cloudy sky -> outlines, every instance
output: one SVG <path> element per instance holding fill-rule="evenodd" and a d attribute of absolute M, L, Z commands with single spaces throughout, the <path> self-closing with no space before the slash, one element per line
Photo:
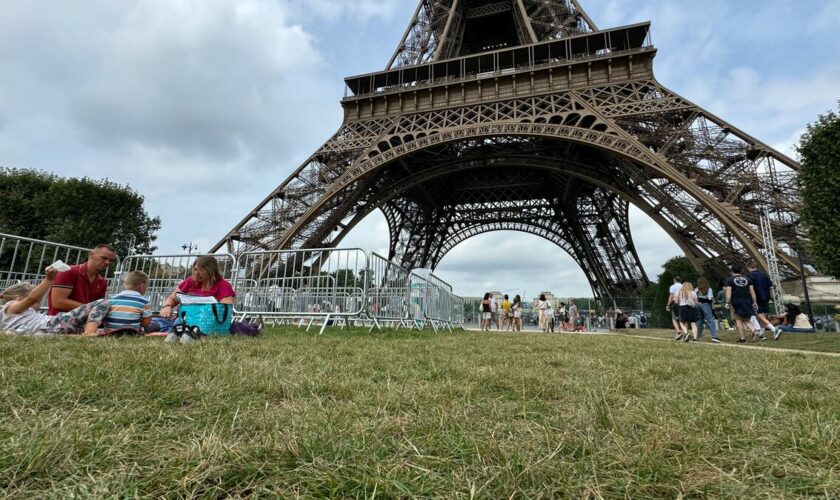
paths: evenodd
<path fill-rule="evenodd" d="M 28 0 L 4 0 L 0 22 L 0 166 L 41 169 L 68 176 L 106 177 L 144 194 L 149 213 L 163 218 L 158 244 L 161 251 L 175 251 L 190 241 L 207 250 L 330 136 L 340 124 L 343 77 L 383 69 L 417 4 L 413 0 Z M 651 20 L 653 41 L 659 50 L 655 66 L 658 79 L 665 85 L 788 154 L 807 124 L 840 100 L 840 41 L 840 3 L 836 0 L 705 0 L 582 0 L 590 16 L 602 28 Z M 566 297 L 590 294 L 580 268 L 560 249 L 534 236 L 515 233 L 493 233 L 468 240 L 447 255 L 437 273 L 466 296 L 492 289 L 532 295 L 544 289 Z M 654 279 L 663 261 L 680 252 L 660 229 L 636 211 L 632 221 L 634 236 L 648 274 Z M 382 216 L 374 213 L 342 244 L 382 251 L 387 248 L 387 230 Z"/>

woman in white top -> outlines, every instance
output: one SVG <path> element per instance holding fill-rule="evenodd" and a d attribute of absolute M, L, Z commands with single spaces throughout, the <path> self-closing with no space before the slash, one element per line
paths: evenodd
<path fill-rule="evenodd" d="M 521 297 L 517 294 L 511 307 L 513 316 L 512 320 L 514 331 L 521 332 L 522 328 L 522 308 Z"/>
<path fill-rule="evenodd" d="M 537 302 L 536 307 L 538 311 L 539 317 L 539 326 L 542 332 L 546 332 L 548 327 L 546 312 L 548 308 L 548 302 L 547 302 L 544 294 L 541 294 Z"/>
<path fill-rule="evenodd" d="M 697 319 L 698 317 L 697 310 L 698 298 L 693 286 L 690 282 L 684 282 L 678 294 L 677 299 L 679 302 L 679 321 L 683 331 L 685 342 L 694 341 L 695 343 L 698 339 Z M 688 336 L 688 330 L 690 324 L 692 335 Z"/>
<path fill-rule="evenodd" d="M 704 324 L 708 325 L 710 330 L 713 343 L 721 343 L 721 340 L 718 338 L 716 320 L 713 309 L 714 301 L 714 293 L 708 281 L 705 277 L 699 277 L 698 286 L 695 291 L 698 298 L 698 338 L 702 337 L 704 329 Z"/>
<path fill-rule="evenodd" d="M 37 286 L 27 283 L 16 284 L 4 290 L 0 296 L 3 302 L 0 308 L 0 330 L 12 334 L 20 334 L 24 335 L 41 334 L 51 335 L 60 334 L 74 334 L 78 333 L 95 334 L 97 329 L 109 312 L 110 304 L 107 300 L 99 300 L 89 304 L 83 305 L 71 311 L 53 316 L 49 316 L 38 312 L 38 308 L 42 302 L 45 295 L 50 289 L 58 272 L 50 266 L 45 269 L 46 278 Z"/>

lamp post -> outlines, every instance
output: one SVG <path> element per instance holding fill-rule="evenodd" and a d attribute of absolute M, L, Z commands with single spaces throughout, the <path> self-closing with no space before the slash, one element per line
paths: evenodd
<path fill-rule="evenodd" d="M 185 251 L 187 251 L 188 255 L 192 255 L 193 251 L 198 251 L 198 245 L 191 242 L 189 244 L 185 244 L 180 247 Z"/>

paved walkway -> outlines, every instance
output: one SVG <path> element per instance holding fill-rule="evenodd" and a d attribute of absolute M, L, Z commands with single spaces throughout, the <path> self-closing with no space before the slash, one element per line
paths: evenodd
<path fill-rule="evenodd" d="M 773 352 L 791 354 L 791 353 L 832 357 L 840 357 L 840 353 L 778 348 L 736 343 L 728 343 L 714 344 L 705 342 L 697 344 L 716 348 L 722 347 L 727 348 L 731 348 L 748 349 L 765 352 Z M 647 340 L 668 342 L 677 344 L 673 339 L 631 334 L 600 331 L 583 333 L 575 332 L 562 332 L 563 335 L 596 335 Z M 523 332 L 528 333 L 541 333 L 539 329 L 533 329 L 523 328 Z M 467 328 L 467 330 L 475 332 L 481 332 L 479 328 Z M 498 330 L 491 330 L 490 333 L 498 333 Z"/>

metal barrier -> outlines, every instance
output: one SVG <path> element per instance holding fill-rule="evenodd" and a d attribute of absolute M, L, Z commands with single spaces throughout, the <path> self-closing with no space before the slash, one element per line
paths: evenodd
<path fill-rule="evenodd" d="M 248 317 L 273 320 L 307 322 L 307 331 L 317 319 L 322 321 L 320 333 L 330 324 L 340 324 L 342 328 L 351 320 L 371 325 L 371 329 L 386 326 L 423 329 L 428 324 L 436 331 L 441 327 L 464 326 L 466 310 L 464 299 L 453 294 L 451 286 L 430 272 L 419 270 L 412 272 L 378 254 L 355 248 L 343 249 L 311 249 L 280 251 L 247 252 L 238 259 L 230 254 L 214 254 L 223 278 L 231 282 L 235 290 L 234 314 L 241 319 Z M 0 289 L 25 281 L 43 280 L 45 267 L 59 258 L 71 266 L 87 261 L 90 249 L 4 234 L 0 234 Z M 121 291 L 123 276 L 132 271 L 144 271 L 149 277 L 147 296 L 154 308 L 159 310 L 167 297 L 191 274 L 194 261 L 202 255 L 136 255 L 127 257 L 106 273 L 109 295 Z"/>
<path fill-rule="evenodd" d="M 399 327 L 404 326 L 408 327 L 414 324 L 409 325 L 408 308 L 408 294 L 410 283 L 410 271 L 392 262 L 373 251 L 369 258 L 370 280 L 367 297 L 367 315 L 372 321 L 371 330 L 375 327 L 381 329 L 381 325 Z"/>
<path fill-rule="evenodd" d="M 132 271 L 141 271 L 149 275 L 149 283 L 147 295 L 153 308 L 158 310 L 162 307 L 166 297 L 173 293 L 184 280 L 191 275 L 194 262 L 200 255 L 191 255 L 131 256 L 125 258 L 111 283 L 109 291 L 111 295 L 118 293 L 122 286 L 122 277 Z M 236 260 L 232 254 L 214 254 L 223 278 L 234 284 Z"/>
<path fill-rule="evenodd" d="M 77 265 L 87 261 L 91 249 L 0 233 L 0 291 L 10 286 L 23 282 L 30 282 L 37 283 L 45 278 L 44 269 L 57 260 L 61 260 L 70 265 Z M 115 266 L 108 269 L 103 277 L 110 283 L 114 281 L 115 269 L 119 269 L 119 260 Z M 44 298 L 41 307 L 47 308 L 48 294 Z"/>
<path fill-rule="evenodd" d="M 447 327 L 451 332 L 452 320 L 452 287 L 447 283 L 436 276 L 432 272 L 427 272 L 423 278 L 426 284 L 424 291 L 423 309 L 424 323 L 431 325 L 434 331 L 438 331 L 438 327 Z M 412 276 L 419 276 L 418 271 L 413 271 Z"/>
<path fill-rule="evenodd" d="M 91 249 L 26 238 L 12 235 L 0 234 L 0 282 L 14 284 L 25 281 L 39 281 L 44 278 L 44 269 L 53 262 L 60 259 L 69 265 L 74 265 L 86 262 Z"/>
<path fill-rule="evenodd" d="M 338 321 L 343 328 L 349 318 L 358 317 L 366 311 L 366 295 L 370 277 L 367 253 L 360 249 L 314 249 L 247 252 L 241 255 L 238 262 L 236 287 L 242 286 L 244 280 L 254 280 L 258 285 L 253 293 L 259 300 L 247 302 L 244 295 L 238 294 L 234 307 L 235 313 L 244 317 L 255 316 L 262 320 L 271 318 L 308 320 L 307 330 L 317 320 L 322 320 L 321 334 L 328 325 Z"/>
<path fill-rule="evenodd" d="M 451 323 L 453 327 L 458 327 L 465 330 L 466 303 L 464 298 L 456 295 L 452 295 L 451 305 L 452 309 L 451 314 Z"/>

